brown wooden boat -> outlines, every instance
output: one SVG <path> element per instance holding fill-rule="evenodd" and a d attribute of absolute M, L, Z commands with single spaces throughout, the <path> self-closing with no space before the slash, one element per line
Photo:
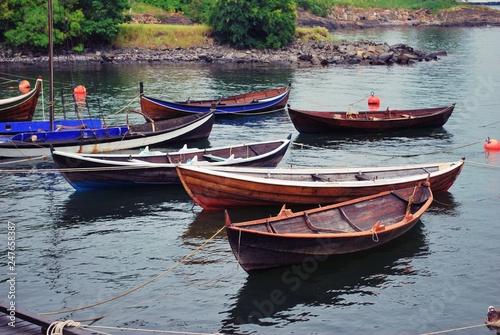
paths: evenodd
<path fill-rule="evenodd" d="M 429 178 L 434 193 L 446 192 L 453 184 L 464 166 L 464 158 L 459 161 L 372 167 L 324 168 L 282 168 L 268 169 L 224 167 L 178 166 L 177 171 L 183 185 L 187 192 L 196 203 L 207 210 L 215 210 L 250 206 L 289 205 L 307 205 L 330 204 L 385 191 L 409 187 Z"/>
<path fill-rule="evenodd" d="M 30 91 L 24 94 L 14 97 L 4 99 L 0 99 L 0 122 L 31 121 L 35 112 L 42 86 L 42 80 L 40 76 L 36 82 L 35 87 Z"/>
<path fill-rule="evenodd" d="M 294 109 L 288 106 L 288 112 L 291 120 L 296 129 L 301 133 L 320 133 L 346 131 L 350 132 L 354 131 L 375 132 L 405 129 L 432 128 L 443 126 L 447 121 L 455 108 L 455 104 L 443 107 L 419 109 L 397 110 L 388 109 L 380 111 L 348 111 L 344 112 L 330 111 L 309 111 Z"/>
<path fill-rule="evenodd" d="M 356 199 L 341 203 L 294 213 L 284 207 L 276 217 L 237 223 L 232 223 L 226 210 L 225 221 L 228 238 L 232 250 L 241 267 L 248 272 L 296 264 L 301 264 L 309 267 L 314 266 L 332 256 L 353 253 L 377 247 L 402 235 L 415 225 L 433 201 L 433 195 L 430 187 L 421 185 L 393 191 L 388 191 Z"/>
<path fill-rule="evenodd" d="M 206 113 L 213 110 L 216 116 L 245 115 L 249 115 L 273 111 L 281 110 L 286 107 L 292 85 L 261 91 L 223 97 L 217 99 L 199 100 L 194 100 L 188 99 L 184 101 L 167 101 L 145 96 L 143 90 L 143 84 L 140 82 L 140 95 L 141 111 L 145 116 L 147 120 L 160 120 L 200 113 Z"/>

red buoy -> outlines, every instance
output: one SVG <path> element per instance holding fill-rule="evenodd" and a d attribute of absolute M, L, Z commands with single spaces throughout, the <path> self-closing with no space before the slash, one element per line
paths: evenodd
<path fill-rule="evenodd" d="M 19 90 L 22 94 L 27 93 L 30 91 L 30 85 L 29 81 L 25 80 L 19 80 L 18 83 L 18 88 Z"/>
<path fill-rule="evenodd" d="M 74 95 L 75 101 L 77 104 L 80 103 L 85 103 L 86 99 L 86 88 L 82 85 L 76 85 L 74 89 Z"/>
<path fill-rule="evenodd" d="M 488 151 L 500 151 L 500 141 L 495 139 L 491 139 L 488 137 L 485 142 L 484 145 L 484 149 Z"/>
<path fill-rule="evenodd" d="M 371 95 L 368 99 L 368 105 L 380 105 L 380 101 L 379 97 L 375 96 L 373 90 L 370 95 Z"/>

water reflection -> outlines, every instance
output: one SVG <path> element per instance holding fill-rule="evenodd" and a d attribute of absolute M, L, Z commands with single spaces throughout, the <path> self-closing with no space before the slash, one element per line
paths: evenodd
<path fill-rule="evenodd" d="M 399 239 L 373 250 L 352 255 L 339 257 L 319 264 L 315 267 L 286 267 L 249 275 L 245 284 L 234 298 L 234 302 L 222 326 L 221 333 L 240 333 L 239 325 L 247 324 L 272 325 L 277 326 L 292 323 L 306 322 L 309 316 L 300 314 L 304 306 L 317 306 L 327 308 L 339 308 L 355 305 L 373 305 L 372 298 L 378 295 L 378 291 L 392 285 L 394 281 L 401 285 L 397 277 L 405 278 L 420 275 L 412 266 L 412 258 L 430 252 L 420 224 Z"/>
<path fill-rule="evenodd" d="M 62 213 L 58 225 L 68 227 L 74 224 L 95 222 L 102 220 L 116 220 L 131 217 L 137 218 L 143 216 L 148 216 L 155 212 L 173 210 L 179 210 L 181 206 L 191 202 L 190 198 L 181 185 L 173 185 L 170 187 L 140 187 L 123 190 L 102 190 L 78 192 L 74 191 L 62 205 Z"/>
<path fill-rule="evenodd" d="M 428 213 L 432 213 L 438 215 L 444 215 L 452 217 L 456 217 L 459 215 L 459 211 L 461 204 L 456 201 L 452 193 L 447 192 L 440 193 L 434 194 L 434 201 L 428 210 Z"/>

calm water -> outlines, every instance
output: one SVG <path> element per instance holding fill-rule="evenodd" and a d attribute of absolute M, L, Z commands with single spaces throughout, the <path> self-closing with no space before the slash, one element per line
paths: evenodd
<path fill-rule="evenodd" d="M 7 301 L 8 277 L 6 241 L 8 221 L 16 225 L 16 306 L 39 313 L 82 307 L 112 298 L 145 283 L 177 264 L 201 246 L 200 250 L 157 280 L 122 298 L 88 309 L 50 316 L 80 320 L 106 316 L 94 325 L 206 333 L 257 334 L 420 334 L 482 324 L 488 305 L 500 306 L 498 247 L 500 238 L 500 153 L 484 153 L 483 142 L 486 137 L 500 138 L 500 57 L 497 51 L 500 28 L 428 28 L 345 32 L 340 37 L 351 39 L 368 39 L 390 44 L 403 43 L 429 51 L 447 50 L 448 55 L 436 62 L 420 63 L 414 66 L 296 68 L 255 66 L 201 65 L 96 65 L 67 68 L 56 66 L 56 80 L 87 85 L 92 106 L 96 106 L 96 95 L 107 115 L 129 108 L 138 108 L 137 95 L 140 80 L 144 82 L 147 94 L 168 99 L 199 98 L 260 89 L 291 82 L 293 87 L 290 103 L 295 108 L 318 110 L 365 109 L 367 96 L 373 90 L 381 99 L 383 107 L 407 108 L 457 104 L 454 114 L 443 128 L 429 131 L 410 131 L 390 135 L 304 136 L 295 131 L 285 112 L 216 122 L 209 142 L 211 146 L 280 138 L 292 133 L 295 142 L 308 144 L 318 149 L 291 148 L 282 164 L 332 166 L 393 164 L 456 160 L 465 156 L 467 162 L 462 174 L 448 193 L 438 195 L 437 200 L 416 227 L 400 239 L 373 251 L 322 263 L 319 267 L 297 276 L 293 286 L 281 280 L 286 268 L 249 276 L 238 266 L 223 232 L 209 240 L 223 225 L 223 213 L 201 211 L 180 188 L 77 193 L 57 172 L 37 173 L 37 169 L 54 167 L 49 160 L 6 165 L 1 168 L 24 170 L 14 174 L 2 174 L 0 181 L 3 258 L 1 264 L 0 300 Z M 27 66 L 0 66 L 1 76 L 36 78 L 40 73 L 47 79 L 46 70 Z M 230 211 L 234 221 L 277 214 L 276 208 Z M 456 334 L 495 334 L 484 327 L 475 327 Z M 112 116 L 110 120 L 117 121 L 123 116 Z"/>

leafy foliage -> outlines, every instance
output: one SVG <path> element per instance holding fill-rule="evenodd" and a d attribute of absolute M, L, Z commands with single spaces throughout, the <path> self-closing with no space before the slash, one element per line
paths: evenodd
<path fill-rule="evenodd" d="M 127 17 L 122 14 L 128 7 L 128 0 L 53 0 L 53 38 L 55 46 L 66 43 L 75 45 L 74 50 L 83 50 L 83 43 L 109 43 L 118 32 L 118 24 L 126 22 Z M 0 6 L 0 25 L 2 29 L 4 41 L 7 45 L 26 48 L 45 49 L 49 44 L 48 31 L 48 6 L 46 0 L 8 0 Z"/>
<path fill-rule="evenodd" d="M 292 42 L 296 27 L 296 21 L 297 14 L 294 0 L 217 0 L 213 9 L 210 14 L 208 24 L 212 26 L 213 32 L 218 40 L 222 43 L 229 44 L 239 48 L 279 48 Z"/>

